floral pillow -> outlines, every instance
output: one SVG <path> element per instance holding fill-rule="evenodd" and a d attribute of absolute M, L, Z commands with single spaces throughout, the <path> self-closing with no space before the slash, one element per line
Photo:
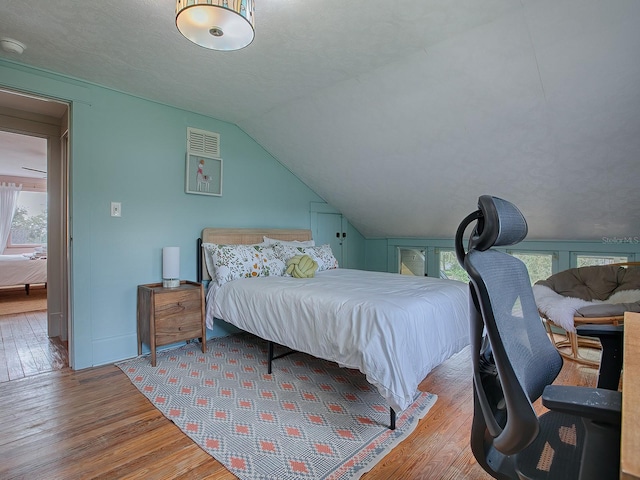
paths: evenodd
<path fill-rule="evenodd" d="M 315 246 L 314 240 L 302 241 L 295 240 L 291 241 L 287 241 L 283 240 L 275 239 L 265 236 L 263 236 L 263 240 L 265 245 L 273 245 L 278 244 L 290 246 L 301 247 L 308 247 Z"/>
<path fill-rule="evenodd" d="M 286 265 L 284 261 L 278 256 L 273 246 L 267 247 L 259 247 L 262 255 L 262 276 L 283 276 L 286 269 Z"/>
<path fill-rule="evenodd" d="M 248 278 L 257 277 L 261 275 L 263 271 L 263 257 L 260 246 L 244 245 L 227 245 L 204 243 L 203 247 L 205 251 L 205 259 L 210 276 L 215 279 L 220 286 L 229 281 L 241 278 Z"/>
<path fill-rule="evenodd" d="M 297 255 L 308 255 L 318 263 L 318 267 L 317 271 L 321 271 L 338 268 L 338 262 L 333 253 L 329 244 L 325 244 L 320 246 L 304 247 L 285 245 L 276 245 L 273 247 L 278 255 L 285 263 L 291 258 Z"/>

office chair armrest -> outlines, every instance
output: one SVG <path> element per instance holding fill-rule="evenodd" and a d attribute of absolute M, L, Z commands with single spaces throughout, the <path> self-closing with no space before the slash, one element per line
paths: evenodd
<path fill-rule="evenodd" d="M 617 425 L 621 425 L 621 413 L 622 395 L 618 391 L 594 388 L 571 386 L 549 385 L 544 389 L 542 397 L 542 404 L 550 410 L 572 415 L 583 417 L 596 421 Z"/>

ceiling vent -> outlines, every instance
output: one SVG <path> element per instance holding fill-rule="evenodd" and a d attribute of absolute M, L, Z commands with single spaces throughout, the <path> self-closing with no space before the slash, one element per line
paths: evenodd
<path fill-rule="evenodd" d="M 192 128 L 188 128 L 187 131 L 188 136 L 187 141 L 187 149 L 190 154 L 208 156 L 206 157 L 220 158 L 220 135 L 217 133 L 200 130 Z"/>

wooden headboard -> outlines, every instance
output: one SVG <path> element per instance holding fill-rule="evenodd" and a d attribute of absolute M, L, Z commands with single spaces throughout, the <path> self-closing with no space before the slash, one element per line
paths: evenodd
<path fill-rule="evenodd" d="M 201 237 L 198 241 L 198 262 L 197 269 L 199 282 L 211 279 L 208 273 L 204 259 L 204 252 L 201 247 L 202 243 L 231 244 L 255 244 L 262 243 L 264 236 L 275 239 L 287 241 L 307 241 L 312 239 L 311 230 L 303 229 L 259 229 L 237 228 L 204 228 Z"/>

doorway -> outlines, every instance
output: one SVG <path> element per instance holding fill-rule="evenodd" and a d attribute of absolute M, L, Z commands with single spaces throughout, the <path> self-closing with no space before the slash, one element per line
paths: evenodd
<path fill-rule="evenodd" d="M 46 169 L 38 168 L 46 172 L 47 210 L 47 268 L 45 329 L 47 338 L 57 338 L 66 348 L 66 358 L 73 341 L 70 331 L 71 320 L 69 304 L 69 268 L 68 211 L 68 140 L 70 104 L 21 92 L 0 89 L 0 131 L 41 138 L 46 140 Z M 52 369 L 60 369 L 61 363 L 58 356 Z"/>

